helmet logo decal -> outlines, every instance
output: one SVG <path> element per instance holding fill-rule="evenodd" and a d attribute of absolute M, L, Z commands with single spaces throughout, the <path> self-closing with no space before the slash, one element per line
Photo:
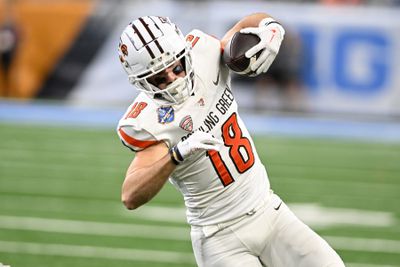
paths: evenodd
<path fill-rule="evenodd" d="M 193 121 L 190 115 L 188 115 L 184 117 L 181 121 L 179 125 L 180 127 L 181 128 L 186 131 L 191 132 L 193 131 Z"/>
<path fill-rule="evenodd" d="M 158 108 L 158 122 L 161 124 L 169 123 L 173 121 L 174 119 L 174 108 L 173 110 L 172 106 L 165 106 L 167 107 L 162 107 Z"/>
<path fill-rule="evenodd" d="M 120 48 L 121 51 L 124 56 L 128 56 L 128 50 L 127 46 L 128 45 L 122 44 L 121 43 Z"/>
<path fill-rule="evenodd" d="M 123 44 L 120 39 L 119 46 L 119 58 L 121 63 L 124 64 L 125 67 L 128 67 L 128 65 L 125 59 L 126 56 L 128 56 L 128 50 L 127 45 Z"/>

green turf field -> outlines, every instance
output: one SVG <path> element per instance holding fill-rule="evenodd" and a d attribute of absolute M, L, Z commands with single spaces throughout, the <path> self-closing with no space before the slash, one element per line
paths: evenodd
<path fill-rule="evenodd" d="M 49 267 L 66 266 L 70 267 L 113 266 L 195 266 L 189 238 L 189 228 L 185 223 L 182 197 L 169 183 L 157 197 L 147 205 L 134 212 L 125 210 L 120 202 L 120 187 L 127 167 L 133 155 L 130 151 L 122 146 L 113 130 L 85 128 L 63 128 L 39 126 L 16 126 L 2 123 L 0 130 L 0 263 L 14 267 Z M 272 137 L 257 136 L 255 140 L 258 152 L 267 167 L 273 189 L 303 218 L 336 249 L 350 267 L 400 266 L 400 144 L 359 142 L 338 140 Z"/>

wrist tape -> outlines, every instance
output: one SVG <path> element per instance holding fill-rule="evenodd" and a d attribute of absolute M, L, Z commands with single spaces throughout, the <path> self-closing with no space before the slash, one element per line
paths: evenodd
<path fill-rule="evenodd" d="M 169 151 L 169 152 L 171 159 L 175 165 L 179 165 L 184 160 L 178 149 L 176 145 L 172 147 Z"/>
<path fill-rule="evenodd" d="M 282 36 L 282 39 L 285 34 L 285 31 L 282 25 L 277 21 L 272 18 L 268 17 L 270 18 L 265 18 L 260 21 L 259 23 L 259 27 L 267 27 L 268 25 L 275 24 L 280 25 L 277 27 L 280 31 Z"/>

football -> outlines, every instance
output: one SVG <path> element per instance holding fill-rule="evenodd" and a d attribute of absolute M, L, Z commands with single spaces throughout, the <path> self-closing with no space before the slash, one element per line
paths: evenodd
<path fill-rule="evenodd" d="M 236 32 L 228 43 L 226 44 L 223 55 L 224 62 L 225 62 L 229 69 L 238 74 L 245 75 L 252 75 L 254 72 L 250 68 L 250 63 L 255 61 L 258 58 L 262 51 L 260 51 L 250 59 L 245 57 L 245 53 L 254 46 L 259 43 L 260 39 L 257 35 L 251 34 L 247 34 Z"/>

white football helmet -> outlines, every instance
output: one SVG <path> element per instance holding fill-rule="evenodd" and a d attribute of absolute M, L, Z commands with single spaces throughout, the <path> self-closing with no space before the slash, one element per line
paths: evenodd
<path fill-rule="evenodd" d="M 144 92 L 160 104 L 179 104 L 186 100 L 193 93 L 194 87 L 193 83 L 194 75 L 192 65 L 191 50 L 191 46 L 185 39 L 182 33 L 175 24 L 171 23 L 169 18 L 153 16 L 145 16 L 132 21 L 121 34 L 118 50 L 120 60 L 124 68 L 128 75 L 129 82 L 136 86 L 139 90 Z M 185 77 L 178 79 L 162 90 L 148 82 L 147 78 L 160 72 L 172 65 L 176 60 L 181 60 L 182 65 L 185 69 Z"/>

